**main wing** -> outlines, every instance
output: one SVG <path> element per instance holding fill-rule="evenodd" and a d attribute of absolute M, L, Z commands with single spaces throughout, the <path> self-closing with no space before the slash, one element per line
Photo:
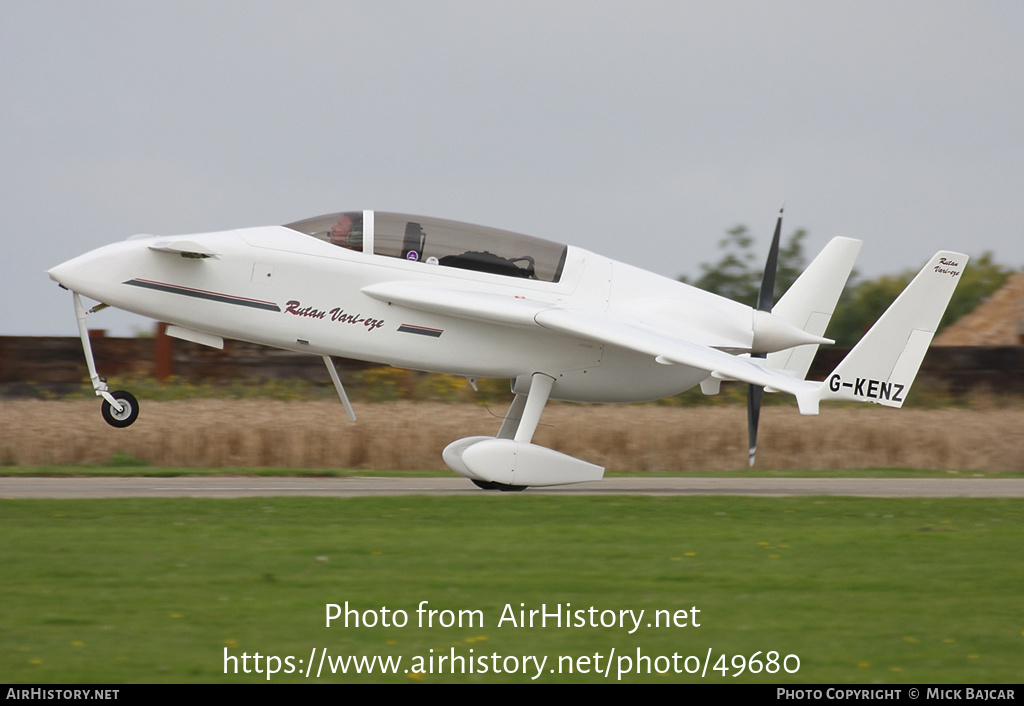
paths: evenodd
<path fill-rule="evenodd" d="M 818 383 L 808 382 L 781 371 L 768 368 L 765 361 L 744 356 L 736 356 L 695 342 L 682 339 L 644 324 L 625 320 L 611 313 L 597 313 L 559 308 L 550 308 L 538 313 L 535 318 L 537 323 L 547 329 L 651 355 L 659 363 L 667 365 L 682 365 L 703 370 L 712 376 L 742 381 L 779 391 L 787 392 L 796 396 L 802 413 L 815 415 Z"/>
<path fill-rule="evenodd" d="M 430 283 L 387 282 L 364 287 L 362 292 L 376 299 L 420 310 L 502 325 L 536 326 L 574 337 L 619 347 L 649 355 L 662 364 L 687 365 L 724 378 L 745 381 L 765 387 L 794 394 L 798 400 L 806 400 L 818 388 L 818 383 L 809 383 L 784 372 L 768 368 L 763 360 L 736 356 L 660 331 L 649 325 L 628 320 L 612 313 L 591 311 L 531 299 L 477 291 L 471 289 Z"/>

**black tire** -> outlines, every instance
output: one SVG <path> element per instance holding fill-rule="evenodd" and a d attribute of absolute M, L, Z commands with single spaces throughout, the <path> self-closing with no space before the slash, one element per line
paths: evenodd
<path fill-rule="evenodd" d="M 495 482 L 471 479 L 473 483 L 482 489 L 487 490 L 506 492 L 519 492 L 524 490 L 529 486 L 523 486 L 506 484 Z"/>
<path fill-rule="evenodd" d="M 137 400 L 131 393 L 124 391 L 116 391 L 111 394 L 122 407 L 124 411 L 119 411 L 112 406 L 107 400 L 103 400 L 101 408 L 103 419 L 110 425 L 117 428 L 124 428 L 133 424 L 139 416 L 139 405 Z"/>
<path fill-rule="evenodd" d="M 496 489 L 502 492 L 520 492 L 526 489 L 528 486 L 515 485 L 496 483 L 495 484 Z"/>

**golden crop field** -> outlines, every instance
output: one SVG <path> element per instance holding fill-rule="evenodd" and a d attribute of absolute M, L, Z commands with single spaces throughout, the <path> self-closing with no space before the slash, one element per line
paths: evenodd
<path fill-rule="evenodd" d="M 444 468 L 440 452 L 451 441 L 469 435 L 496 433 L 503 410 L 474 404 L 404 401 L 357 404 L 358 422 L 350 422 L 338 401 L 303 401 L 200 399 L 183 401 L 149 402 L 143 399 L 140 420 L 129 429 L 111 429 L 100 418 L 98 401 L 0 401 L 0 464 L 14 466 L 104 464 L 119 454 L 157 466 L 197 467 L 415 470 Z M 768 469 L 828 469 L 888 467 L 960 470 L 1024 470 L 1024 410 L 1018 407 L 975 410 L 951 409 L 826 408 L 816 417 L 801 417 L 795 408 L 774 406 L 762 410 L 757 467 Z M 652 405 L 578 405 L 551 403 L 546 410 L 534 442 L 616 470 L 667 471 L 738 469 L 746 467 L 746 420 L 743 406 L 679 407 Z"/>

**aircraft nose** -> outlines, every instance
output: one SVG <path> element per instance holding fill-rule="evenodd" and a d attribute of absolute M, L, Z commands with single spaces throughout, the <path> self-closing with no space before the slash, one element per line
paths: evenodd
<path fill-rule="evenodd" d="M 111 262 L 108 248 L 101 248 L 83 254 L 59 264 L 47 270 L 49 277 L 67 289 L 91 296 L 91 291 L 107 277 L 103 276 L 109 271 Z"/>
<path fill-rule="evenodd" d="M 61 263 L 46 270 L 46 274 L 50 276 L 50 279 L 59 284 L 63 284 L 63 278 L 68 272 L 68 262 L 61 262 Z"/>
<path fill-rule="evenodd" d="M 74 260 L 70 260 L 53 267 L 46 271 L 50 278 L 63 286 L 70 288 L 66 283 L 69 273 L 74 269 L 72 264 Z"/>
<path fill-rule="evenodd" d="M 95 260 L 92 252 L 71 259 L 55 266 L 46 271 L 49 277 L 67 289 L 81 291 L 84 284 L 83 277 L 88 269 L 89 263 Z"/>

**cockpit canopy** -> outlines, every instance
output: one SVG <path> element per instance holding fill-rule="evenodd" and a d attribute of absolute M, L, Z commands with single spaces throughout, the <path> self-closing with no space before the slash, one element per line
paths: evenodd
<path fill-rule="evenodd" d="M 552 282 L 559 281 L 566 258 L 567 246 L 527 236 L 497 229 L 434 218 L 393 213 L 365 211 L 335 213 L 303 220 L 284 226 L 336 245 L 358 251 L 432 265 L 457 268 L 506 276 Z"/>

